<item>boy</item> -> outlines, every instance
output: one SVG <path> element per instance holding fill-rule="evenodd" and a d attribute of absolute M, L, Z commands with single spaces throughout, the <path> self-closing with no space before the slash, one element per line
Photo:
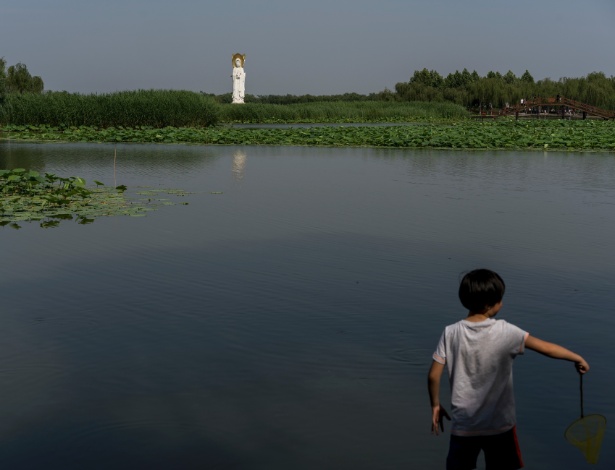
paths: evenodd
<path fill-rule="evenodd" d="M 581 356 L 558 345 L 541 340 L 505 321 L 492 318 L 501 310 L 505 286 L 504 282 L 498 274 L 486 269 L 477 269 L 466 274 L 460 283 L 459 295 L 462 305 L 470 311 L 465 319 L 446 327 L 439 341 L 428 376 L 428 385 L 432 411 L 432 433 L 438 435 L 440 430 L 444 431 L 443 418 L 451 419 L 439 401 L 440 380 L 443 370 L 447 367 L 451 386 L 452 422 L 450 445 L 447 460 L 447 470 L 468 470 L 476 468 L 478 454 L 484 450 L 487 470 L 514 470 L 522 468 L 523 464 L 517 440 L 515 410 L 512 376 L 512 364 L 515 357 L 523 353 L 525 347 L 550 357 L 574 362 L 578 373 L 583 374 L 589 370 L 589 365 Z"/>

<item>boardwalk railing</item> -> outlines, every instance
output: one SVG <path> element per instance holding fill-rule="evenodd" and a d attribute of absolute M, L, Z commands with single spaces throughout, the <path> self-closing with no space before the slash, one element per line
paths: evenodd
<path fill-rule="evenodd" d="M 579 111 L 585 114 L 598 117 L 605 119 L 615 119 L 615 111 L 603 109 L 577 101 L 562 97 L 552 98 L 538 98 L 540 97 L 529 100 L 525 100 L 523 104 L 519 103 L 502 114 L 507 114 L 523 112 L 526 108 L 547 107 L 551 108 L 556 107 L 566 107 L 571 108 L 575 111 Z"/>

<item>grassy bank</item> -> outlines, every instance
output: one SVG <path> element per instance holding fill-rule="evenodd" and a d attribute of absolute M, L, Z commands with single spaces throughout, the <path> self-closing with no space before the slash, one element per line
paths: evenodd
<path fill-rule="evenodd" d="M 40 141 L 102 142 L 185 143 L 208 145 L 275 145 L 343 147 L 352 146 L 403 148 L 485 149 L 554 150 L 615 151 L 615 123 L 611 121 L 585 121 L 545 120 L 519 121 L 503 120 L 480 122 L 464 120 L 447 124 L 427 124 L 384 126 L 367 126 L 311 127 L 278 129 L 212 128 L 180 128 L 170 127 L 159 129 L 144 127 L 136 129 L 116 128 L 101 129 L 90 127 L 53 128 L 46 126 L 6 126 L 0 134 L 0 138 Z"/>

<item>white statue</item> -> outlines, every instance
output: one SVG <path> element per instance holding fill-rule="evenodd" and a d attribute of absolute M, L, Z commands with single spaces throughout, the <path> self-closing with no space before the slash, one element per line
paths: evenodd
<path fill-rule="evenodd" d="M 237 104 L 243 104 L 245 95 L 245 74 L 243 66 L 245 61 L 245 54 L 237 53 L 233 55 L 233 71 L 231 76 L 233 81 L 232 103 Z"/>

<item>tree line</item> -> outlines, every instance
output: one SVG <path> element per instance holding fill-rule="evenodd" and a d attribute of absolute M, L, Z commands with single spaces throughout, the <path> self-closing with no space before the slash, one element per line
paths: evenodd
<path fill-rule="evenodd" d="M 518 103 L 522 99 L 531 99 L 535 97 L 556 97 L 557 95 L 606 109 L 615 109 L 615 76 L 607 77 L 601 72 L 593 72 L 582 78 L 560 78 L 557 82 L 548 78 L 536 81 L 527 69 L 519 78 L 510 69 L 506 74 L 490 71 L 487 75 L 482 77 L 474 70 L 471 74 L 466 68 L 461 72 L 457 71 L 444 77 L 436 71 L 425 69 L 414 71 L 408 82 L 400 82 L 395 85 L 395 93 L 391 93 L 394 99 L 405 101 L 448 101 L 468 107 L 489 106 L 500 108 Z"/>

